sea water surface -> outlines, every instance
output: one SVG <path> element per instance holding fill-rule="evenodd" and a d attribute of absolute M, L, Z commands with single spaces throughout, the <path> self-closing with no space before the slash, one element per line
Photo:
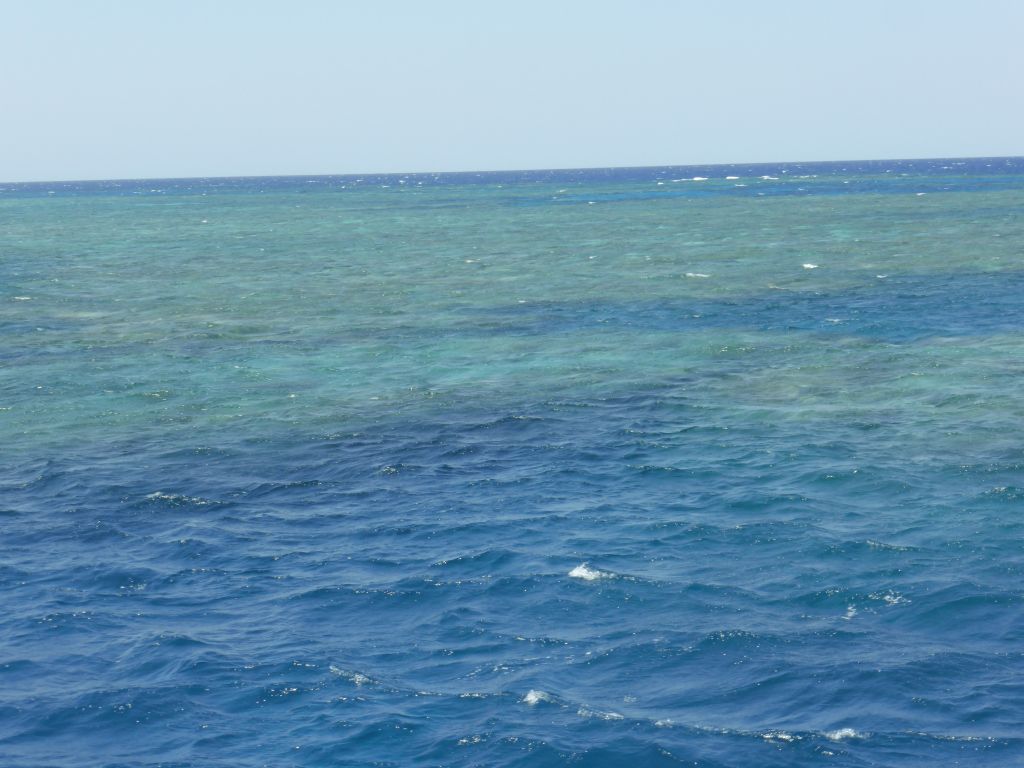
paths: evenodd
<path fill-rule="evenodd" d="M 1010 766 L 1024 761 L 1024 159 L 992 159 L 387 176 L 0 184 L 0 757 L 2 766 Z"/>

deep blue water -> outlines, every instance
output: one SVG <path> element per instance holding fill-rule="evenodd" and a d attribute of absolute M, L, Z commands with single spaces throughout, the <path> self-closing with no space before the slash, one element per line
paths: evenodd
<path fill-rule="evenodd" d="M 0 185 L 0 763 L 5 766 L 806 766 L 1024 765 L 1024 445 L 1019 434 L 1024 414 L 1024 162 L 1021 158 L 472 174 Z"/>

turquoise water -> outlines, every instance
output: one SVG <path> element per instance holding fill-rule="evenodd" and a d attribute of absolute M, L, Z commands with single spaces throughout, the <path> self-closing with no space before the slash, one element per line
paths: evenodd
<path fill-rule="evenodd" d="M 0 185 L 0 726 L 0 763 L 11 766 L 361 765 L 1008 765 L 1024 762 L 1020 704 L 1024 695 L 1024 453 L 1022 449 L 1024 346 L 1024 159 L 507 173 Z"/>

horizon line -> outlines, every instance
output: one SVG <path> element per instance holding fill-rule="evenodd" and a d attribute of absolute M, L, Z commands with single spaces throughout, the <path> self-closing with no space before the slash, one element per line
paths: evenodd
<path fill-rule="evenodd" d="M 542 168 L 522 168 L 416 171 L 378 171 L 331 173 L 300 173 L 140 177 L 43 179 L 0 182 L 6 185 L 65 184 L 76 183 L 109 183 L 155 181 L 206 181 L 224 179 L 322 178 L 350 178 L 362 176 L 433 176 L 450 175 L 532 173 L 544 172 L 549 173 L 589 171 L 632 170 L 651 170 L 663 168 L 702 168 L 748 166 L 771 166 L 817 164 L 984 160 L 1024 160 L 1024 155 L 979 155 L 974 156 L 871 158 L 828 160 L 802 160 L 713 163 L 694 163 L 659 165 L 621 165 Z"/>

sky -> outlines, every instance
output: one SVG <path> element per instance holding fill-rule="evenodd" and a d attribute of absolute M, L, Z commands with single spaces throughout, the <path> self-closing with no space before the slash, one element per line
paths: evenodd
<path fill-rule="evenodd" d="M 1024 2 L 1009 0 L 356 0 L 0 0 L 0 181 L 483 170 L 1014 155 L 1024 155 L 1024 44 Z"/>

